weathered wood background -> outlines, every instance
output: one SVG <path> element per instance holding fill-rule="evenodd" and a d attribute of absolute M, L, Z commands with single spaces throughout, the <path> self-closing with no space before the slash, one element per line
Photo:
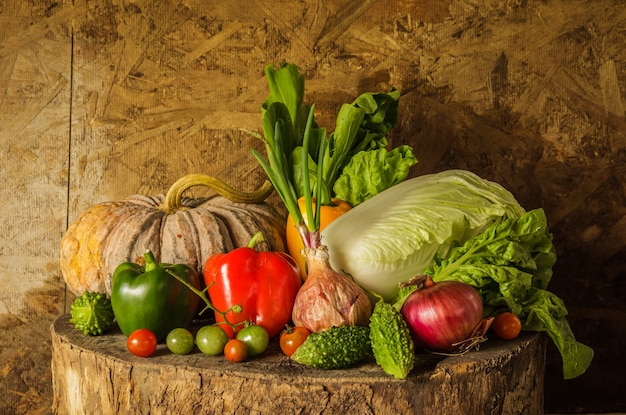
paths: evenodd
<path fill-rule="evenodd" d="M 262 67 L 285 60 L 299 64 L 307 78 L 307 101 L 317 103 L 319 122 L 331 131 L 338 106 L 367 91 L 385 91 L 394 86 L 402 91 L 401 119 L 391 138 L 394 144 L 411 143 L 420 161 L 412 176 L 454 167 L 468 169 L 506 186 L 528 208 L 545 208 L 560 256 L 551 288 L 565 300 L 576 337 L 597 351 L 591 370 L 576 380 L 562 381 L 559 355 L 549 346 L 546 379 L 546 411 L 626 411 L 621 395 L 626 388 L 624 376 L 626 329 L 625 285 L 626 271 L 626 4 L 622 1 L 509 0 L 505 1 L 460 0 L 270 1 L 35 0 L 0 2 L 0 199 L 4 205 L 0 229 L 0 413 L 48 413 L 51 405 L 50 352 L 50 324 L 73 301 L 58 270 L 59 244 L 69 222 L 90 205 L 136 193 L 163 193 L 176 178 L 193 171 L 217 175 L 247 190 L 264 179 L 248 148 L 260 145 L 237 128 L 260 130 L 260 106 L 267 94 Z"/>

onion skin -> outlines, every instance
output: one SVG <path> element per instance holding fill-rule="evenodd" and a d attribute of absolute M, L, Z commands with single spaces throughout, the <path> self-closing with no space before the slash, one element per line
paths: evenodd
<path fill-rule="evenodd" d="M 407 297 L 402 306 L 401 312 L 407 323 L 416 346 L 430 351 L 452 353 L 461 351 L 463 343 L 477 336 L 483 336 L 483 306 L 481 298 L 475 289 L 467 284 L 455 281 L 443 281 L 439 283 L 435 283 L 430 276 L 426 276 L 421 287 L 414 291 Z"/>
<path fill-rule="evenodd" d="M 306 279 L 296 297 L 292 313 L 292 320 L 295 325 L 304 327 L 313 332 L 320 332 L 335 327 L 347 325 L 356 326 L 368 326 L 372 310 L 371 303 L 368 296 L 362 288 L 348 277 L 338 273 L 330 267 L 326 246 L 321 245 L 317 248 L 305 248 L 304 251 L 308 270 Z"/>

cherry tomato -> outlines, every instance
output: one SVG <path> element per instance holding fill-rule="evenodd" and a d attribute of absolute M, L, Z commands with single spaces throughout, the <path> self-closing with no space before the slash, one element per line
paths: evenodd
<path fill-rule="evenodd" d="M 193 350 L 194 344 L 194 337 L 192 333 L 188 330 L 184 328 L 175 328 L 169 332 L 166 338 L 166 344 L 168 348 L 172 353 L 180 355 L 184 355 L 188 354 Z"/>
<path fill-rule="evenodd" d="M 286 230 L 286 238 L 288 251 L 291 257 L 295 260 L 299 267 L 303 278 L 306 278 L 306 262 L 304 257 L 301 253 L 304 245 L 293 218 L 290 214 L 287 219 Z M 332 199 L 333 206 L 320 206 L 320 232 L 329 224 L 352 208 L 348 203 L 337 199 Z M 302 196 L 298 201 L 299 208 L 306 224 L 307 218 L 305 200 Z M 315 203 L 313 203 L 313 211 L 315 211 Z"/>
<path fill-rule="evenodd" d="M 247 345 L 242 341 L 238 339 L 230 339 L 226 344 L 224 348 L 224 355 L 226 359 L 230 361 L 235 363 L 242 362 L 246 360 L 248 355 Z"/>
<path fill-rule="evenodd" d="M 502 339 L 511 340 L 515 338 L 520 334 L 522 327 L 522 323 L 518 316 L 510 312 L 503 312 L 498 314 L 493 321 L 491 326 L 496 335 Z"/>
<path fill-rule="evenodd" d="M 222 354 L 225 346 L 229 339 L 225 331 L 219 325 L 208 325 L 200 328 L 196 334 L 196 345 L 201 352 L 208 355 L 216 356 Z"/>
<path fill-rule="evenodd" d="M 289 327 L 282 332 L 280 336 L 279 344 L 281 349 L 285 355 L 290 357 L 296 350 L 309 336 L 310 332 L 307 328 L 299 326 L 294 327 Z"/>
<path fill-rule="evenodd" d="M 134 355 L 140 357 L 149 357 L 154 353 L 157 347 L 157 339 L 154 333 L 148 329 L 142 328 L 134 331 L 130 334 L 127 340 L 127 349 Z"/>
<path fill-rule="evenodd" d="M 266 329 L 259 325 L 250 324 L 246 326 L 238 332 L 236 338 L 240 340 L 246 344 L 248 352 L 248 357 L 257 356 L 263 353 L 267 348 L 269 344 L 269 335 Z"/>

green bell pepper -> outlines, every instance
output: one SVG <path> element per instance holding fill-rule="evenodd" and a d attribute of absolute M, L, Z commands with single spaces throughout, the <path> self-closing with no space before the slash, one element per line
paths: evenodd
<path fill-rule="evenodd" d="M 117 322 L 124 335 L 128 336 L 136 329 L 145 328 L 151 330 L 156 336 L 159 341 L 163 340 L 172 329 L 180 327 L 188 327 L 197 313 L 199 304 L 201 299 L 187 284 L 197 290 L 201 288 L 200 278 L 193 268 L 184 264 L 174 264 L 158 263 L 150 250 L 144 253 L 145 266 L 136 263 L 128 262 L 120 264 L 115 270 L 112 277 L 111 304 Z"/>

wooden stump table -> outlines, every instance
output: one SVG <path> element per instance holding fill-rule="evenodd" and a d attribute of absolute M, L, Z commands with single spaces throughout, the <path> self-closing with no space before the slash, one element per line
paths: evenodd
<path fill-rule="evenodd" d="M 543 414 L 543 381 L 545 366 L 545 341 L 543 335 L 525 332 L 512 342 L 491 338 L 482 344 L 479 349 L 460 356 L 449 357 L 418 352 L 414 369 L 406 380 L 398 380 L 385 374 L 372 359 L 346 370 L 318 370 L 299 365 L 282 354 L 274 338 L 263 356 L 238 364 L 228 362 L 224 358 L 205 355 L 195 349 L 191 354 L 183 356 L 171 354 L 163 343 L 159 345 L 154 355 L 148 358 L 135 357 L 128 352 L 125 337 L 117 329 L 98 337 L 85 336 L 69 323 L 69 315 L 63 315 L 52 324 L 52 372 L 55 413 L 64 415 L 79 414 L 255 414 L 280 415 L 303 414 L 344 414 L 348 415 L 381 414 L 397 415 L 406 414 L 460 415 L 489 414 Z"/>

